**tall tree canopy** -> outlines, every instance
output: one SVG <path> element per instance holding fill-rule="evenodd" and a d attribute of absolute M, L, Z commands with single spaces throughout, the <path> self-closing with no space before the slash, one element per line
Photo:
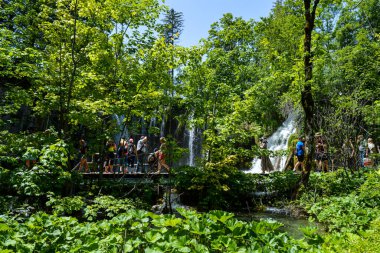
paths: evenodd
<path fill-rule="evenodd" d="M 203 134 L 204 154 L 208 161 L 218 161 L 230 156 L 244 156 L 247 161 L 254 156 L 255 137 L 271 134 L 291 111 L 301 112 L 300 117 L 307 123 L 305 127 L 299 124 L 300 131 L 312 138 L 315 131 L 324 132 L 332 147 L 339 148 L 343 139 L 363 133 L 368 136 L 379 136 L 379 86 L 379 32 L 380 14 L 376 11 L 380 0 L 356 1 L 351 0 L 311 1 L 276 1 L 269 15 L 257 21 L 243 19 L 228 13 L 211 25 L 208 36 L 195 47 L 185 48 L 176 44 L 183 29 L 183 15 L 162 5 L 158 0 L 119 0 L 95 1 L 91 0 L 33 1 L 10 0 L 1 2 L 0 29 L 0 100 L 1 128 L 13 132 L 26 131 L 40 131 L 53 127 L 67 140 L 84 133 L 100 141 L 120 130 L 113 115 L 125 115 L 123 126 L 133 134 L 158 134 L 161 122 L 171 121 L 170 131 L 180 140 L 185 124 L 200 128 Z"/>

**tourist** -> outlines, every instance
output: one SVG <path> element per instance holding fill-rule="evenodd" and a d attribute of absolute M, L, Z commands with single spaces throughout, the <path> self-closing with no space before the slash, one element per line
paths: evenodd
<path fill-rule="evenodd" d="M 88 168 L 87 157 L 88 148 L 87 144 L 83 138 L 81 138 L 79 142 L 79 151 L 81 156 L 80 158 L 80 162 L 79 169 L 77 170 L 81 171 L 84 166 L 85 169 L 86 174 L 88 172 Z"/>
<path fill-rule="evenodd" d="M 316 141 L 315 158 L 318 170 L 324 172 L 328 172 L 328 162 L 327 145 L 325 141 L 324 141 L 321 133 L 318 133 L 314 136 L 316 137 Z"/>
<path fill-rule="evenodd" d="M 367 157 L 372 154 L 376 153 L 376 147 L 374 143 L 372 138 L 368 138 L 366 153 L 366 157 Z"/>
<path fill-rule="evenodd" d="M 126 141 L 125 138 L 121 138 L 117 151 L 117 155 L 118 165 L 120 166 L 120 170 L 123 171 L 126 159 L 126 155 L 125 144 Z"/>
<path fill-rule="evenodd" d="M 303 162 L 305 157 L 305 140 L 303 137 L 299 137 L 298 140 L 297 144 L 296 142 L 296 147 L 295 154 L 297 158 L 297 162 L 294 168 L 295 173 L 297 171 L 300 166 L 302 172 L 304 170 L 304 166 Z"/>
<path fill-rule="evenodd" d="M 354 168 L 356 164 L 355 157 L 355 150 L 354 146 L 352 142 L 352 138 L 348 138 L 350 139 L 346 139 L 342 146 L 342 153 L 345 164 L 347 168 L 352 169 Z"/>
<path fill-rule="evenodd" d="M 166 139 L 163 137 L 161 137 L 160 140 L 160 147 L 158 151 L 156 153 L 156 157 L 158 157 L 158 167 L 157 174 L 161 174 L 160 173 L 163 166 L 167 171 L 168 172 L 170 172 L 170 168 L 168 164 L 166 163 L 165 159 L 167 151 Z"/>
<path fill-rule="evenodd" d="M 155 148 L 152 153 L 149 154 L 147 160 L 149 167 L 149 171 L 157 171 L 158 167 L 158 148 Z"/>
<path fill-rule="evenodd" d="M 272 164 L 270 160 L 268 155 L 264 154 L 263 154 L 261 158 L 261 167 L 262 173 L 269 172 L 273 171 L 274 169 Z M 263 138 L 260 138 L 260 148 L 264 150 L 262 151 L 265 153 L 267 149 L 267 144 L 268 142 L 266 138 L 265 137 L 261 137 Z"/>
<path fill-rule="evenodd" d="M 134 166 L 136 155 L 137 157 L 137 152 L 136 145 L 134 145 L 134 143 L 133 138 L 130 138 L 127 147 L 127 166 L 131 168 L 131 172 L 132 171 L 134 170 Z"/>
<path fill-rule="evenodd" d="M 111 173 L 113 170 L 114 159 L 115 157 L 116 146 L 115 142 L 111 139 L 109 139 L 106 144 L 106 160 L 105 173 Z"/>
<path fill-rule="evenodd" d="M 372 166 L 373 165 L 377 163 L 374 160 L 373 154 L 377 153 L 377 149 L 375 144 L 374 143 L 372 138 L 368 138 L 367 143 L 367 145 L 365 157 L 367 158 L 367 162 L 368 166 Z"/>
<path fill-rule="evenodd" d="M 365 157 L 367 144 L 363 136 L 364 135 L 359 135 L 357 138 L 358 156 L 358 166 L 359 168 L 363 168 L 364 166 L 364 159 Z"/>
<path fill-rule="evenodd" d="M 137 165 L 136 172 L 139 172 L 139 169 L 143 174 L 145 171 L 144 166 L 145 160 L 146 162 L 146 157 L 148 153 L 148 140 L 146 136 L 141 136 L 141 137 L 137 144 Z"/>

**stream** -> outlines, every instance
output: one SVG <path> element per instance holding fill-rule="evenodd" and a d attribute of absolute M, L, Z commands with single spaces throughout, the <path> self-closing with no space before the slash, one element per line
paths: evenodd
<path fill-rule="evenodd" d="M 261 211 L 263 212 L 256 212 L 248 214 L 236 214 L 236 218 L 246 221 L 259 221 L 263 219 L 270 219 L 274 220 L 283 224 L 283 225 L 279 230 L 286 233 L 290 236 L 296 239 L 300 239 L 304 237 L 302 232 L 300 228 L 308 226 L 317 227 L 319 233 L 323 233 L 323 225 L 315 222 L 311 222 L 307 219 L 302 217 L 297 217 L 291 216 L 284 212 L 268 212 Z"/>

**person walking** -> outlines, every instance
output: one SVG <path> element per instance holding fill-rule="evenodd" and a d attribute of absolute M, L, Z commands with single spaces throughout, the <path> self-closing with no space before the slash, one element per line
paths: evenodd
<path fill-rule="evenodd" d="M 141 137 L 137 144 L 137 165 L 136 172 L 142 171 L 141 172 L 141 173 L 145 173 L 144 164 L 146 160 L 146 157 L 148 153 L 148 138 L 145 136 L 141 136 Z"/>
<path fill-rule="evenodd" d="M 131 172 L 134 172 L 135 160 L 137 156 L 137 149 L 135 144 L 134 146 L 134 142 L 132 138 L 130 138 L 127 147 L 127 167 L 129 167 Z"/>
<path fill-rule="evenodd" d="M 343 158 L 345 162 L 344 163 L 348 169 L 349 168 L 351 170 L 355 168 L 356 163 L 355 158 L 355 150 L 354 146 L 352 142 L 352 138 L 348 138 L 350 139 L 346 139 L 342 146 L 342 150 Z"/>
<path fill-rule="evenodd" d="M 270 159 L 268 155 L 264 154 L 261 157 L 261 167 L 262 173 L 269 172 L 273 171 L 274 169 Z M 260 148 L 265 152 L 266 149 L 267 151 L 267 144 L 268 142 L 266 138 L 265 137 L 261 137 L 263 138 L 260 138 Z"/>
<path fill-rule="evenodd" d="M 364 135 L 358 135 L 357 138 L 358 156 L 358 166 L 359 168 L 363 168 L 364 166 L 364 159 L 365 157 L 367 144 L 363 136 Z"/>
<path fill-rule="evenodd" d="M 123 172 L 124 171 L 126 156 L 125 144 L 126 142 L 125 138 L 121 138 L 117 151 L 117 165 L 119 166 L 118 171 L 119 172 Z"/>
<path fill-rule="evenodd" d="M 159 174 L 161 173 L 162 166 L 163 167 L 166 169 L 168 173 L 170 172 L 170 168 L 168 164 L 166 163 L 165 159 L 167 151 L 166 139 L 163 137 L 161 137 L 160 140 L 160 147 L 156 154 L 156 157 L 158 157 L 158 169 L 156 173 Z"/>
<path fill-rule="evenodd" d="M 303 164 L 305 156 L 305 138 L 301 136 L 298 138 L 298 142 L 296 143 L 296 147 L 295 154 L 297 158 L 297 162 L 294 168 L 294 172 L 296 172 L 297 171 L 299 167 L 301 167 L 301 171 L 305 170 L 304 169 L 304 164 Z"/>
<path fill-rule="evenodd" d="M 328 172 L 328 162 L 327 145 L 323 138 L 321 133 L 317 133 L 315 137 L 316 137 L 315 156 L 317 166 L 318 170 L 324 172 Z"/>
<path fill-rule="evenodd" d="M 77 170 L 81 171 L 84 166 L 85 171 L 83 172 L 87 173 L 88 171 L 87 155 L 88 149 L 87 144 L 83 138 L 81 138 L 79 142 L 79 151 L 81 156 L 80 161 L 79 169 Z"/>
<path fill-rule="evenodd" d="M 106 158 L 105 173 L 109 173 L 113 172 L 113 167 L 115 156 L 116 146 L 115 142 L 111 139 L 109 139 L 106 144 L 106 151 L 107 153 Z"/>

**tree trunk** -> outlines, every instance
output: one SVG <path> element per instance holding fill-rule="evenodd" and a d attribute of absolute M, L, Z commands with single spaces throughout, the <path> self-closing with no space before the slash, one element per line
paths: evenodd
<path fill-rule="evenodd" d="M 305 10 L 304 14 L 305 18 L 304 37 L 304 69 L 305 79 L 304 88 L 301 94 L 301 103 L 304 111 L 305 117 L 305 130 L 306 144 L 307 152 L 305 158 L 304 170 L 303 170 L 301 178 L 294 192 L 293 198 L 295 198 L 301 185 L 307 185 L 309 178 L 311 169 L 313 164 L 312 164 L 315 151 L 314 138 L 314 133 L 315 127 L 313 115 L 314 113 L 314 102 L 312 94 L 312 89 L 311 85 L 313 76 L 313 67 L 311 47 L 312 45 L 312 33 L 314 26 L 315 17 L 316 9 L 319 3 L 319 0 L 314 0 L 311 7 L 311 0 L 304 0 L 304 6 Z"/>
<path fill-rule="evenodd" d="M 74 17 L 73 32 L 71 44 L 71 54 L 72 62 L 73 66 L 72 67 L 71 76 L 68 89 L 68 93 L 66 109 L 66 114 L 69 114 L 71 109 L 70 107 L 71 107 L 72 94 L 75 80 L 77 67 L 77 61 L 75 58 L 75 54 L 76 48 L 75 50 L 76 44 L 77 31 L 78 7 L 78 0 L 75 1 L 74 12 Z M 65 126 L 64 124 L 64 134 L 67 135 L 70 130 L 70 125 L 67 119 Z"/>

